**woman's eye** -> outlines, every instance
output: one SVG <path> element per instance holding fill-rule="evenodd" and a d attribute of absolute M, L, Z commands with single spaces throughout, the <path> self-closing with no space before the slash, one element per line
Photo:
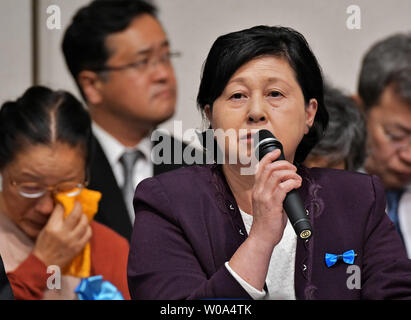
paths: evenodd
<path fill-rule="evenodd" d="M 284 96 L 278 91 L 271 91 L 269 94 L 270 97 L 278 98 L 279 97 Z"/>
<path fill-rule="evenodd" d="M 243 98 L 245 96 L 241 93 L 233 93 L 235 94 L 231 95 L 230 99 L 238 100 Z"/>

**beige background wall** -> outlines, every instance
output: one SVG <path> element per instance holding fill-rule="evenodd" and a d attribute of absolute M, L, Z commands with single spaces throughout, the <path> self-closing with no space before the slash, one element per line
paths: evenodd
<path fill-rule="evenodd" d="M 0 103 L 3 103 L 5 99 L 13 99 L 20 95 L 32 82 L 32 56 L 31 51 L 32 47 L 31 42 L 31 0 L 0 0 Z"/>
<path fill-rule="evenodd" d="M 197 111 L 195 101 L 200 78 L 201 66 L 213 41 L 221 34 L 261 24 L 290 26 L 304 34 L 318 58 L 327 78 L 335 84 L 349 93 L 355 92 L 361 58 L 368 47 L 375 41 L 395 32 L 404 31 L 411 31 L 411 0 L 287 0 L 157 0 L 161 20 L 168 33 L 173 49 L 180 51 L 184 54 L 174 63 L 179 84 L 179 96 L 177 110 L 173 120 L 183 120 L 183 129 L 201 127 L 201 118 Z M 1 47 L 0 72 L 0 101 L 11 98 L 22 92 L 31 82 L 31 0 L 0 0 L 0 33 Z M 60 49 L 60 44 L 63 33 L 74 12 L 89 0 L 38 0 L 38 57 L 37 62 L 39 83 L 56 88 L 64 88 L 78 94 L 77 90 L 65 67 Z M 61 10 L 61 18 L 62 30 L 49 30 L 46 26 L 46 21 L 49 16 L 46 12 L 47 7 L 53 4 L 58 5 Z M 351 30 L 347 28 L 346 21 L 350 15 L 346 11 L 350 4 L 357 4 L 361 10 L 361 30 Z M 162 126 L 168 129 L 173 129 L 172 120 Z"/>

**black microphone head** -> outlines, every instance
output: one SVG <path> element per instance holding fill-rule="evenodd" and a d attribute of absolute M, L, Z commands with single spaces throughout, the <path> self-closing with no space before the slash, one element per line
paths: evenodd
<path fill-rule="evenodd" d="M 269 130 L 263 129 L 258 131 L 255 135 L 254 140 L 254 145 L 256 158 L 260 161 L 266 154 L 274 150 L 275 149 L 281 149 L 282 152 L 282 145 Z"/>
<path fill-rule="evenodd" d="M 267 138 L 272 138 L 276 139 L 274 135 L 270 131 L 266 129 L 261 129 L 263 130 L 260 130 L 255 134 L 258 135 L 258 140 L 261 141 Z"/>

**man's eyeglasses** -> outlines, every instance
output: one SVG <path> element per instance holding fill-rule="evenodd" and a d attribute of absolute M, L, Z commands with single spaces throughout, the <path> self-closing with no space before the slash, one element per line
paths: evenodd
<path fill-rule="evenodd" d="M 182 56 L 180 52 L 167 52 L 163 54 L 158 56 L 153 56 L 142 59 L 132 63 L 127 64 L 120 66 L 104 66 L 100 68 L 93 68 L 92 70 L 97 72 L 110 71 L 120 71 L 128 69 L 134 69 L 142 73 L 149 71 L 153 67 L 158 63 L 162 64 L 164 66 L 171 66 L 171 59 Z"/>
<path fill-rule="evenodd" d="M 28 182 L 18 183 L 14 181 L 11 181 L 11 185 L 17 188 L 17 190 L 21 196 L 32 199 L 41 197 L 48 192 L 53 192 L 53 194 L 63 193 L 67 196 L 72 197 L 76 196 L 87 186 L 88 182 L 80 183 L 72 181 L 63 182 L 54 186 L 45 187 L 33 182 Z"/>
<path fill-rule="evenodd" d="M 400 132 L 396 132 L 393 130 L 388 129 L 383 127 L 383 131 L 388 140 L 393 144 L 391 145 L 397 149 L 404 149 L 410 146 L 411 144 L 411 134 L 409 133 Z"/>

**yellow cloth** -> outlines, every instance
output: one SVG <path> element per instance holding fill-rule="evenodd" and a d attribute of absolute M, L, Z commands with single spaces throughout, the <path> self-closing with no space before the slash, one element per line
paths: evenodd
<path fill-rule="evenodd" d="M 56 194 L 56 201 L 62 204 L 64 208 L 64 216 L 66 219 L 73 209 L 75 201 L 77 201 L 81 203 L 83 213 L 87 216 L 90 223 L 98 209 L 98 203 L 101 198 L 101 193 L 97 191 L 91 190 L 85 188 L 76 196 L 70 197 L 62 193 Z M 70 265 L 64 268 L 63 269 L 63 274 L 83 278 L 90 276 L 91 264 L 91 252 L 90 243 L 87 243 L 85 247 L 82 251 L 78 256 L 74 258 Z"/>

